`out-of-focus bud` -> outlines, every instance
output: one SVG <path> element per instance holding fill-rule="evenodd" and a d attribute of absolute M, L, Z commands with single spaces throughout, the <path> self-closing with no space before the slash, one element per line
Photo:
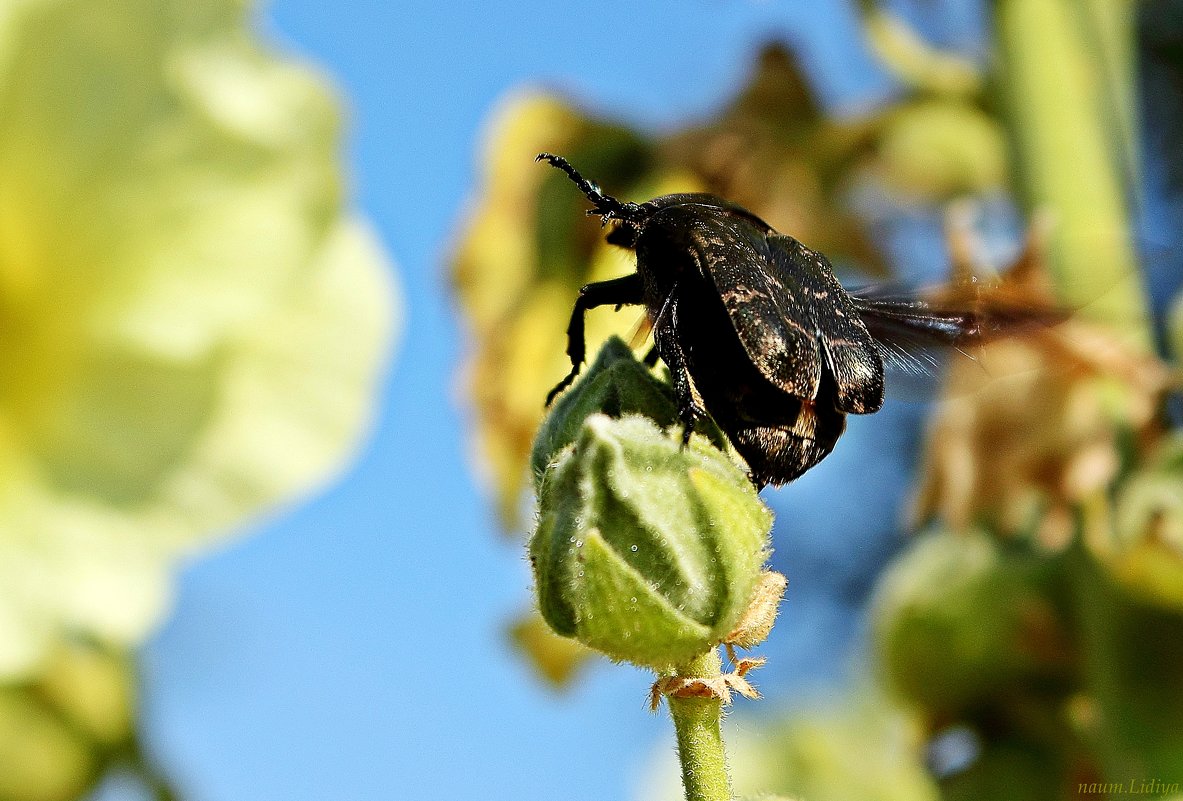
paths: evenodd
<path fill-rule="evenodd" d="M 1057 590 L 1058 562 L 1042 554 L 1004 552 L 988 537 L 975 531 L 958 534 L 942 531 L 921 538 L 889 568 L 878 589 L 873 611 L 875 641 L 888 682 L 905 698 L 936 713 L 956 714 L 1003 691 L 1013 694 L 1016 688 L 1058 680 L 1070 666 L 1072 653 Z"/>
<path fill-rule="evenodd" d="M 0 687 L 0 797 L 8 801 L 68 801 L 82 796 L 90 784 L 97 765 L 97 757 L 71 729 L 69 724 L 53 714 L 26 688 Z"/>
<path fill-rule="evenodd" d="M 36 685 L 38 696 L 51 703 L 60 715 L 70 720 L 77 729 L 104 746 L 114 746 L 126 740 L 132 733 L 135 702 L 132 669 L 128 656 L 84 642 L 68 641 L 62 643 L 37 679 Z"/>
<path fill-rule="evenodd" d="M 1001 125 L 972 104 L 950 100 L 921 102 L 901 107 L 890 116 L 880 134 L 878 163 L 886 180 L 900 191 L 913 196 L 940 199 L 999 188 L 1006 182 L 1008 172 L 1006 140 Z"/>
<path fill-rule="evenodd" d="M 534 441 L 530 459 L 536 492 L 548 466 L 561 451 L 575 441 L 585 421 L 591 414 L 600 413 L 616 419 L 626 414 L 643 414 L 665 428 L 678 422 L 676 403 L 672 390 L 635 358 L 630 348 L 619 337 L 613 337 L 604 344 L 595 361 L 574 386 L 559 397 L 552 411 L 543 422 Z"/>
<path fill-rule="evenodd" d="M 1098 547 L 1103 543 L 1094 543 L 1094 551 L 1099 560 L 1131 594 L 1144 600 L 1178 610 L 1183 610 L 1183 434 L 1177 433 L 1163 441 L 1151 463 L 1128 479 L 1118 492 L 1115 507 L 1115 543 L 1104 543 L 1103 552 Z"/>
<path fill-rule="evenodd" d="M 646 418 L 628 415 L 618 419 L 595 413 L 586 419 L 573 447 L 560 453 L 540 481 L 539 522 L 530 546 L 540 610 L 551 628 L 611 657 L 664 671 L 683 664 L 723 641 L 749 607 L 767 556 L 772 516 L 742 471 L 704 438 L 694 435 L 687 446 Z"/>
<path fill-rule="evenodd" d="M 131 665 L 126 655 L 80 640 L 67 640 L 57 644 L 33 682 L 19 685 L 0 685 L 0 798 L 4 801 L 66 801 L 81 797 L 101 772 L 104 762 L 128 742 L 132 734 L 134 709 Z"/>

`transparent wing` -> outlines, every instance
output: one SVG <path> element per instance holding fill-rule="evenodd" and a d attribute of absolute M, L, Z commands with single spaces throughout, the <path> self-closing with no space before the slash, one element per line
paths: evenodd
<path fill-rule="evenodd" d="M 909 294 L 898 287 L 866 287 L 851 291 L 852 301 L 872 337 L 889 373 L 888 382 L 894 396 L 897 384 L 913 392 L 937 376 L 950 356 L 973 359 L 978 346 L 994 339 L 1028 333 L 1063 322 L 1067 315 L 1061 310 L 1045 305 L 1028 304 L 993 296 L 990 288 L 969 284 Z"/>

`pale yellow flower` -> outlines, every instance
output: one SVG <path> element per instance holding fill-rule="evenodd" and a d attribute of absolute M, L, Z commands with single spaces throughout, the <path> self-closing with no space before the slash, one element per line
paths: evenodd
<path fill-rule="evenodd" d="M 80 633 L 117 646 L 134 645 L 153 627 L 168 604 L 170 571 L 177 557 L 321 482 L 342 464 L 367 424 L 390 337 L 393 293 L 386 259 L 371 233 L 343 208 L 338 130 L 341 115 L 330 90 L 314 72 L 265 52 L 248 32 L 249 3 L 226 0 L 28 0 L 0 5 L 0 681 L 32 675 L 64 633 Z"/>

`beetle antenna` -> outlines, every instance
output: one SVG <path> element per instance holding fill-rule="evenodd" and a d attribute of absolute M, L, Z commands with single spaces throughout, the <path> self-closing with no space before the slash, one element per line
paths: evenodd
<path fill-rule="evenodd" d="M 588 211 L 589 215 L 599 215 L 604 223 L 611 219 L 627 220 L 633 218 L 639 208 L 635 203 L 622 203 L 617 199 L 603 193 L 595 183 L 583 177 L 564 157 L 544 152 L 538 155 L 534 161 L 545 161 L 564 172 L 596 207 Z"/>

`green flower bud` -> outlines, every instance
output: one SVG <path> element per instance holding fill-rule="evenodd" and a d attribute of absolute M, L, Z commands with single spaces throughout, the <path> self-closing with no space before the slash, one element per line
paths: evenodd
<path fill-rule="evenodd" d="M 0 798 L 4 801 L 64 801 L 84 797 L 89 788 L 102 773 L 104 762 L 118 755 L 134 731 L 133 676 L 128 657 L 75 639 L 59 642 L 33 680 L 26 684 L 0 684 Z"/>
<path fill-rule="evenodd" d="M 984 702 L 1001 692 L 1013 694 L 1023 686 L 1042 686 L 1065 676 L 1071 667 L 1072 651 L 1059 588 L 1060 562 L 1038 554 L 1003 552 L 995 542 L 981 532 L 958 533 L 940 531 L 919 540 L 888 569 L 877 591 L 872 613 L 874 640 L 890 684 L 909 701 L 933 710 L 955 713 Z"/>
<path fill-rule="evenodd" d="M 1095 555 L 1129 593 L 1141 599 L 1170 609 L 1183 610 L 1183 481 L 1183 436 L 1176 433 L 1163 442 L 1151 464 L 1128 479 L 1119 491 L 1115 505 L 1115 541 L 1104 549 L 1094 548 Z"/>
<path fill-rule="evenodd" d="M 530 460 L 536 491 L 547 468 L 561 451 L 575 441 L 585 421 L 591 414 L 600 413 L 615 418 L 632 413 L 645 415 L 664 427 L 675 425 L 679 421 L 675 397 L 671 388 L 660 380 L 643 364 L 636 359 L 627 344 L 616 336 L 605 342 L 594 362 L 575 385 L 559 397 L 553 410 L 544 421 L 534 441 Z"/>
<path fill-rule="evenodd" d="M 741 470 L 726 456 L 696 434 L 687 447 L 646 418 L 630 415 L 617 419 L 595 413 L 587 418 L 572 448 L 562 452 L 541 480 L 538 526 L 530 544 L 540 609 L 550 627 L 612 657 L 663 671 L 684 663 L 721 642 L 735 627 L 750 604 L 766 558 L 772 517 Z"/>
<path fill-rule="evenodd" d="M 8 801 L 66 801 L 84 796 L 98 769 L 97 755 L 69 724 L 56 715 L 29 689 L 0 684 L 0 797 Z"/>
<path fill-rule="evenodd" d="M 64 641 L 58 647 L 37 678 L 36 689 L 38 697 L 51 704 L 59 716 L 69 720 L 77 731 L 98 743 L 112 747 L 126 740 L 134 729 L 134 681 L 132 663 L 127 655 L 78 641 Z"/>
<path fill-rule="evenodd" d="M 995 119 L 972 104 L 951 100 L 920 101 L 903 106 L 890 116 L 880 133 L 879 164 L 886 179 L 901 191 L 927 198 L 943 198 L 997 188 L 1008 179 L 1007 149 L 1004 131 Z"/>

